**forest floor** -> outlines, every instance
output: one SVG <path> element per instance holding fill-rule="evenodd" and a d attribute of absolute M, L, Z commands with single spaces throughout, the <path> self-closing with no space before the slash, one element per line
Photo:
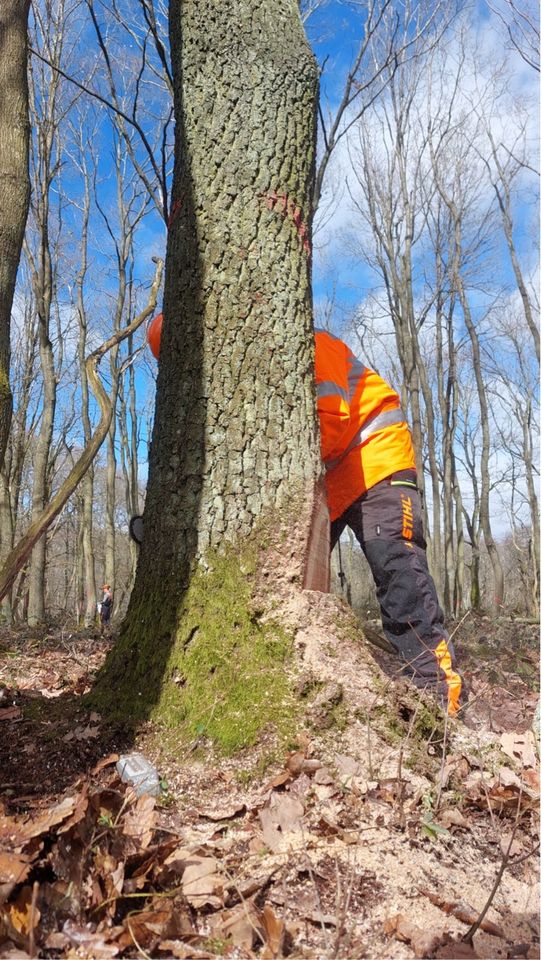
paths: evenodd
<path fill-rule="evenodd" d="M 470 617 L 456 627 L 455 641 L 471 693 L 467 719 L 420 732 L 418 711 L 392 680 L 380 689 L 374 712 L 354 710 L 365 645 L 346 651 L 327 648 L 317 656 L 326 663 L 329 712 L 319 697 L 320 715 L 300 730 L 288 752 L 277 752 L 271 738 L 233 758 L 220 758 L 202 736 L 175 763 L 161 747 L 159 733 L 149 723 L 129 742 L 81 703 L 111 644 L 89 632 L 0 630 L 0 957 L 293 958 L 539 957 L 538 823 L 539 758 L 531 728 L 538 692 L 538 626 Z M 137 796 L 116 774 L 118 754 L 136 748 L 155 764 L 163 781 L 160 797 Z M 395 737 L 380 723 L 386 698 L 396 711 Z M 347 706 L 337 713 L 332 674 L 348 689 Z M 393 671 L 392 658 L 374 651 L 383 676 Z"/>

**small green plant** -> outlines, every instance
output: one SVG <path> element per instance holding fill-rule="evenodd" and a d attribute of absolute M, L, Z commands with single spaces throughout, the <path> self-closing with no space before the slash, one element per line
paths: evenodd
<path fill-rule="evenodd" d="M 160 793 L 158 801 L 158 805 L 162 808 L 167 808 L 173 805 L 175 801 L 175 797 L 171 794 L 167 780 L 161 778 L 159 782 L 160 788 Z"/>
<path fill-rule="evenodd" d="M 201 946 L 210 953 L 214 954 L 216 956 L 223 956 L 228 945 L 227 941 L 221 938 L 208 938 L 202 942 Z"/>
<path fill-rule="evenodd" d="M 434 840 L 441 836 L 450 836 L 449 831 L 445 828 L 434 822 L 433 818 L 434 814 L 435 795 L 434 791 L 430 791 L 423 795 L 421 803 L 424 813 L 421 823 L 421 828 L 422 834 L 432 840 Z"/>

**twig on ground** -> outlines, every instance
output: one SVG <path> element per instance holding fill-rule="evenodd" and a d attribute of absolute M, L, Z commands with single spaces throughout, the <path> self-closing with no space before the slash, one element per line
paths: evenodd
<path fill-rule="evenodd" d="M 39 884 L 36 880 L 33 885 L 29 922 L 30 929 L 29 930 L 29 955 L 32 959 L 36 956 L 35 945 L 35 918 L 39 888 Z"/>
<path fill-rule="evenodd" d="M 540 843 L 527 854 L 513 860 L 511 857 L 511 851 L 516 832 L 520 822 L 522 790 L 522 784 L 521 784 L 515 820 L 507 848 L 503 854 L 501 864 L 496 876 L 494 883 L 487 900 L 476 921 L 471 926 L 462 939 L 465 942 L 472 945 L 473 937 L 480 927 L 493 901 L 502 879 L 504 873 L 507 868 L 523 861 L 534 854 L 539 849 Z"/>
<path fill-rule="evenodd" d="M 460 628 L 464 622 L 471 614 L 471 610 L 468 610 L 463 616 L 453 631 L 450 635 L 451 642 L 453 638 Z"/>
<path fill-rule="evenodd" d="M 447 753 L 448 731 L 448 714 L 446 711 L 444 721 L 444 733 L 441 759 L 439 776 L 435 802 L 434 808 L 434 812 L 437 813 L 440 805 L 443 789 L 443 775 Z"/>
<path fill-rule="evenodd" d="M 146 960 L 153 960 L 150 956 L 141 946 L 138 942 L 133 931 L 128 916 L 126 920 L 129 932 L 132 939 L 136 948 L 142 957 Z"/>
<path fill-rule="evenodd" d="M 398 824 L 401 830 L 405 830 L 406 822 L 404 808 L 404 782 L 402 778 L 403 746 L 404 747 L 403 743 L 401 743 L 399 752 L 397 773 L 398 787 L 398 795 L 397 799 L 398 803 Z"/>
<path fill-rule="evenodd" d="M 349 914 L 349 905 L 352 893 L 354 877 L 353 870 L 350 874 L 350 878 L 347 889 L 344 897 L 342 881 L 337 858 L 335 864 L 336 888 L 335 900 L 336 906 L 335 910 L 336 916 L 336 930 L 333 947 L 330 956 L 332 960 L 338 958 L 343 941 L 345 941 L 344 946 L 347 947 L 347 943 L 349 939 L 346 929 L 346 919 Z"/>
<path fill-rule="evenodd" d="M 307 845 L 304 836 L 304 832 L 301 824 L 301 835 L 303 836 L 305 863 L 306 861 L 309 876 L 315 892 L 320 918 L 320 924 L 327 952 L 330 952 L 330 945 L 326 927 L 323 918 L 323 908 L 319 892 L 308 853 Z"/>

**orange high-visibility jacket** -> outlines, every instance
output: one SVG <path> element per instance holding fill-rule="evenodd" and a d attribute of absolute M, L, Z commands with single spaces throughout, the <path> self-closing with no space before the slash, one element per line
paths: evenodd
<path fill-rule="evenodd" d="M 401 410 L 398 394 L 379 376 L 360 362 L 343 342 L 326 331 L 315 329 L 315 371 L 318 411 L 320 422 L 322 456 L 326 469 L 326 486 L 330 520 L 336 519 L 360 496 L 377 483 L 396 471 L 415 468 L 415 463 L 410 432 Z M 153 355 L 159 359 L 163 316 L 159 313 L 152 321 L 146 333 Z"/>
<path fill-rule="evenodd" d="M 411 434 L 401 409 L 399 396 L 379 375 L 361 363 L 341 340 L 324 330 L 315 329 L 315 372 L 318 412 L 320 423 L 322 457 L 326 468 L 326 485 L 330 520 L 336 519 L 359 497 L 376 484 L 398 470 L 416 469 Z"/>

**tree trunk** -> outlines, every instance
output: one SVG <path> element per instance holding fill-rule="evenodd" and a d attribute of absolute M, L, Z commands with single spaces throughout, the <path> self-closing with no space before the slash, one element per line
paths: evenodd
<path fill-rule="evenodd" d="M 489 466 L 490 444 L 490 429 L 488 401 L 483 376 L 479 339 L 472 317 L 461 276 L 457 273 L 456 280 L 458 292 L 463 311 L 464 320 L 470 339 L 472 347 L 472 357 L 475 377 L 479 398 L 481 421 L 482 442 L 480 464 L 481 478 L 479 508 L 479 519 L 486 547 L 492 566 L 494 581 L 494 589 L 492 606 L 497 613 L 503 605 L 504 599 L 504 574 L 497 546 L 492 533 L 490 515 L 490 475 Z"/>
<path fill-rule="evenodd" d="M 456 524 L 457 537 L 456 552 L 456 562 L 454 580 L 453 610 L 455 618 L 462 614 L 464 606 L 464 578 L 465 558 L 464 554 L 465 550 L 463 524 L 463 510 L 461 490 L 458 481 L 456 468 L 453 456 L 453 475 L 455 479 Z"/>
<path fill-rule="evenodd" d="M 88 379 L 86 371 L 86 362 L 88 322 L 85 299 L 85 285 L 88 266 L 88 233 L 90 213 L 90 176 L 83 157 L 81 167 L 84 183 L 84 197 L 81 226 L 81 261 L 76 280 L 77 295 L 78 335 L 78 363 L 81 388 L 81 417 L 83 429 L 84 445 L 88 446 L 91 440 L 92 432 Z M 82 481 L 81 490 L 82 505 L 81 514 L 82 529 L 81 533 L 82 563 L 84 574 L 84 598 L 83 623 L 85 628 L 92 626 L 95 622 L 97 597 L 96 590 L 93 532 L 94 472 L 91 466 Z"/>
<path fill-rule="evenodd" d="M 309 247 L 313 177 L 317 72 L 294 0 L 200 0 L 191 4 L 171 0 L 170 23 L 176 118 L 175 168 L 167 251 L 163 330 L 142 545 L 133 593 L 121 637 L 101 677 L 101 693 L 126 715 L 168 711 L 176 722 L 189 714 L 193 691 L 189 681 L 174 684 L 173 669 L 190 645 L 208 642 L 210 651 L 229 640 L 233 646 L 228 655 L 238 663 L 237 637 L 253 630 L 252 641 L 267 635 L 258 620 L 280 584 L 302 583 L 321 467 L 313 382 L 313 339 Z M 221 688 L 209 710 L 215 725 L 227 709 L 227 695 Z M 255 591 L 255 581 L 266 584 L 256 614 L 242 597 Z"/>
<path fill-rule="evenodd" d="M 12 396 L 9 376 L 11 311 L 30 196 L 30 187 L 28 163 L 30 126 L 28 112 L 27 51 L 27 27 L 29 0 L 4 0 L 0 5 L 0 264 L 0 469 L 3 463 L 10 426 L 12 410 Z"/>
<path fill-rule="evenodd" d="M 49 323 L 50 295 L 47 291 L 44 297 L 46 305 L 43 313 L 39 310 L 40 330 L 40 353 L 44 387 L 42 418 L 33 464 L 33 478 L 31 523 L 35 522 L 49 501 L 49 462 L 55 417 L 57 385 L 52 343 L 49 338 Z M 47 546 L 45 536 L 36 543 L 32 553 L 28 578 L 28 623 L 32 626 L 45 622 L 45 581 Z M 47 269 L 46 287 L 52 279 Z"/>

